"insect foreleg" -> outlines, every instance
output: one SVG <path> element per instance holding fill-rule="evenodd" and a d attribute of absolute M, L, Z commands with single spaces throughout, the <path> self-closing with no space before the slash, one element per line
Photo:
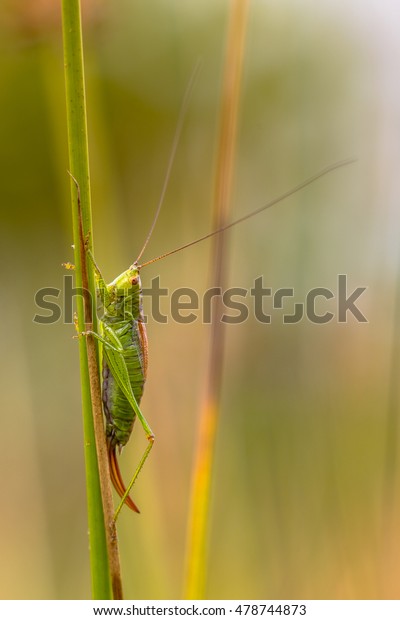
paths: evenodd
<path fill-rule="evenodd" d="M 108 287 L 102 274 L 100 270 L 90 249 L 87 249 L 86 252 L 87 256 L 92 264 L 95 273 L 96 283 L 97 288 L 103 305 L 106 309 L 113 301 Z"/>

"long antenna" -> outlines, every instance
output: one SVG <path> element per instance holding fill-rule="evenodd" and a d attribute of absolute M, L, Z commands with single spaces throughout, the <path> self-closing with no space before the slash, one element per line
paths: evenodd
<path fill-rule="evenodd" d="M 238 224 L 258 214 L 282 201 L 302 189 L 311 184 L 318 179 L 335 170 L 355 162 L 357 159 L 345 159 L 330 165 L 297 185 L 291 189 L 272 200 L 263 206 L 236 220 L 230 223 L 225 226 L 207 234 L 193 241 L 183 245 L 171 251 L 165 253 L 138 266 L 139 269 L 153 263 L 182 250 L 197 244 Z"/>
<path fill-rule="evenodd" d="M 184 120 L 195 80 L 201 64 L 199 59 L 195 65 L 185 92 L 180 111 L 172 145 L 168 161 L 168 165 L 156 212 L 148 234 L 141 250 L 135 262 L 136 263 L 140 260 L 146 248 L 154 230 L 165 196 L 166 191 L 170 178 L 173 163 L 175 158 L 176 152 L 180 137 Z"/>

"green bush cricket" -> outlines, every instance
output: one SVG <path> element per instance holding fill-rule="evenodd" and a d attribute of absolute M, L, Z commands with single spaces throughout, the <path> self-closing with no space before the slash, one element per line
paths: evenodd
<path fill-rule="evenodd" d="M 86 250 L 86 254 L 94 268 L 98 295 L 104 312 L 100 322 L 100 334 L 85 331 L 82 335 L 91 333 L 101 342 L 103 357 L 102 391 L 103 409 L 106 421 L 106 434 L 111 480 L 121 499 L 115 515 L 116 520 L 124 503 L 135 512 L 140 512 L 129 494 L 153 446 L 154 435 L 140 408 L 148 366 L 148 348 L 146 330 L 142 307 L 142 289 L 140 275 L 141 269 L 146 266 L 189 247 L 226 230 L 264 211 L 334 170 L 350 163 L 355 160 L 344 160 L 331 165 L 259 208 L 219 229 L 143 263 L 138 263 L 148 243 L 160 210 L 171 167 L 169 166 L 156 215 L 145 243 L 137 259 L 129 268 L 114 279 L 110 284 L 106 283 L 90 251 Z M 137 416 L 147 438 L 148 444 L 141 458 L 129 485 L 125 487 L 117 461 L 117 448 L 119 453 L 129 440 Z M 80 214 L 80 195 L 78 182 L 72 176 L 77 188 L 78 209 Z M 170 164 L 173 158 L 177 142 L 178 127 L 170 159 Z"/>

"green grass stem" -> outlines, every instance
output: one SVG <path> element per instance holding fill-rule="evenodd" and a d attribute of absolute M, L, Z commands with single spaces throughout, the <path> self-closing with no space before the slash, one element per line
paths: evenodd
<path fill-rule="evenodd" d="M 92 590 L 93 599 L 122 599 L 122 590 L 118 550 L 106 451 L 101 401 L 96 345 L 92 337 L 85 338 L 81 337 L 79 341 L 86 473 Z M 90 299 L 95 299 L 95 287 L 93 269 L 86 266 L 84 240 L 89 233 L 88 241 L 89 249 L 93 247 L 90 193 L 89 166 L 81 18 L 80 0 L 62 0 L 62 10 L 68 137 L 72 204 L 76 281 L 76 286 L 88 290 L 90 295 L 77 297 L 78 331 L 83 331 L 95 324 L 96 318 L 92 313 Z"/>

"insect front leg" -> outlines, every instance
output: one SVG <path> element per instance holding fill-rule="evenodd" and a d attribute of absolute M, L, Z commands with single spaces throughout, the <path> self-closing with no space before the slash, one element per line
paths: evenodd
<path fill-rule="evenodd" d="M 93 267 L 95 273 L 96 283 L 97 290 L 104 308 L 108 308 L 113 302 L 113 297 L 111 292 L 100 270 L 90 249 L 86 249 L 86 253 Z"/>

